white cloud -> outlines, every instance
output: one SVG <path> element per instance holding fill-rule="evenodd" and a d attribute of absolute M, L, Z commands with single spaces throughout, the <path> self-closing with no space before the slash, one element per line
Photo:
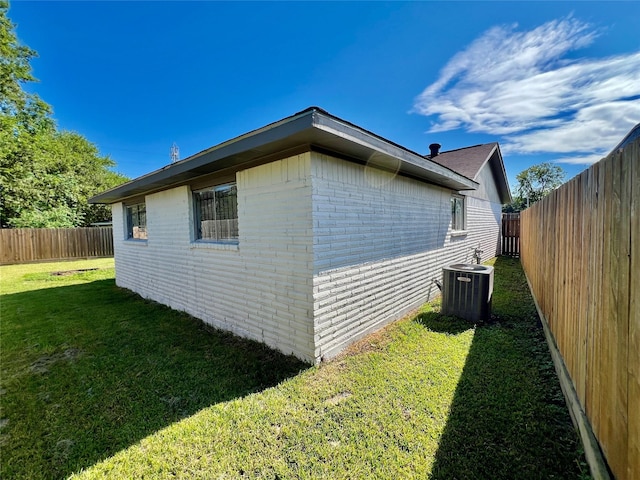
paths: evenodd
<path fill-rule="evenodd" d="M 581 156 L 569 157 L 560 157 L 553 160 L 555 163 L 559 163 L 577 165 L 590 165 L 597 162 L 607 155 L 592 154 L 594 155 Z"/>
<path fill-rule="evenodd" d="M 528 32 L 517 32 L 517 25 L 493 27 L 452 58 L 442 70 L 438 79 L 415 99 L 414 111 L 427 116 L 436 116 L 429 132 L 437 132 L 463 128 L 470 132 L 478 132 L 501 136 L 504 152 L 525 153 L 560 153 L 569 155 L 557 160 L 567 163 L 594 163 L 590 160 L 608 151 L 640 120 L 640 52 L 606 58 L 567 60 L 566 53 L 593 43 L 599 34 L 589 25 L 570 17 L 549 22 Z"/>
<path fill-rule="evenodd" d="M 582 108 L 569 120 L 551 128 L 538 129 L 516 135 L 506 136 L 505 148 L 507 152 L 524 153 L 551 152 L 559 153 L 588 152 L 609 152 L 633 126 L 640 118 L 640 102 L 611 101 L 596 105 L 590 105 Z M 621 125 L 624 126 L 622 131 L 618 131 Z"/>

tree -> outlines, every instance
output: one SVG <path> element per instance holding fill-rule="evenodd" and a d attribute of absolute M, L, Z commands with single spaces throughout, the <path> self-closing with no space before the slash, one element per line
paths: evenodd
<path fill-rule="evenodd" d="M 512 202 L 508 204 L 502 206 L 502 213 L 516 213 L 521 211 L 527 208 L 526 200 L 519 197 L 512 193 Z"/>
<path fill-rule="evenodd" d="M 558 187 L 564 182 L 565 176 L 565 172 L 560 166 L 547 162 L 526 168 L 516 176 L 517 184 L 513 202 L 503 208 L 503 212 L 519 212 L 547 195 L 553 190 Z"/>
<path fill-rule="evenodd" d="M 23 83 L 36 81 L 31 72 L 30 60 L 37 55 L 34 50 L 19 44 L 14 26 L 7 16 L 8 2 L 0 0 L 0 196 L 0 223 L 2 227 L 72 227 L 110 219 L 110 211 L 106 206 L 88 204 L 88 198 L 101 191 L 126 181 L 125 177 L 111 170 L 116 164 L 108 157 L 100 156 L 97 147 L 78 133 L 58 130 L 51 115 L 51 107 L 34 94 L 23 91 Z"/>

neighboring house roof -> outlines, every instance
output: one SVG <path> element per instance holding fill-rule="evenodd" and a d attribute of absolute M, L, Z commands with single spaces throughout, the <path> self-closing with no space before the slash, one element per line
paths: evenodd
<path fill-rule="evenodd" d="M 640 123 L 637 123 L 629 132 L 612 151 L 612 153 L 617 151 L 623 148 L 627 145 L 634 141 L 635 139 L 640 138 Z"/>
<path fill-rule="evenodd" d="M 471 179 L 476 180 L 481 169 L 488 163 L 492 171 L 502 204 L 510 203 L 512 200 L 506 173 L 502 159 L 501 151 L 497 142 L 490 143 L 466 147 L 441 153 L 435 157 L 426 157 L 461 174 Z"/>
<path fill-rule="evenodd" d="M 333 115 L 317 107 L 310 107 L 303 111 L 215 146 L 95 196 L 88 201 L 92 203 L 114 203 L 132 197 L 151 193 L 184 184 L 195 178 L 223 170 L 245 168 L 274 160 L 274 156 L 289 152 L 294 153 L 302 148 L 312 149 L 340 156 L 345 159 L 386 169 L 433 184 L 456 190 L 475 190 L 479 184 L 447 166 L 436 162 Z"/>

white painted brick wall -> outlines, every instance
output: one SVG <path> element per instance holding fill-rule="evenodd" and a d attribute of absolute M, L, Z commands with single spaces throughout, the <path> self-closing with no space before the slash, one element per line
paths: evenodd
<path fill-rule="evenodd" d="M 501 204 L 500 197 L 496 184 L 494 175 L 488 161 L 479 171 L 474 180 L 479 183 L 479 187 L 475 190 L 468 193 L 477 198 L 484 199 L 496 204 Z"/>
<path fill-rule="evenodd" d="M 192 209 L 190 188 L 183 186 L 146 196 L 148 242 L 126 241 L 122 204 L 113 205 L 113 211 L 117 284 L 170 307 L 188 312 L 212 325 L 267 344 L 284 352 L 311 361 L 315 360 L 313 340 L 312 309 L 313 305 L 312 280 L 313 265 L 310 154 L 306 153 L 239 172 L 238 177 L 239 246 L 192 243 Z"/>
<path fill-rule="evenodd" d="M 484 259 L 491 258 L 501 253 L 500 236 L 502 207 L 494 176 L 488 163 L 478 172 L 475 179 L 481 186 L 475 191 L 463 192 L 467 197 L 468 222 L 467 227 L 474 241 L 477 242 L 474 246 L 480 245 Z"/>
<path fill-rule="evenodd" d="M 391 178 L 388 173 L 311 152 L 238 172 L 239 246 L 193 243 L 191 192 L 186 185 L 147 196 L 148 242 L 126 241 L 122 203 L 113 206 L 117 284 L 154 300 L 189 313 L 217 327 L 266 344 L 309 361 L 332 357 L 348 344 L 413 309 L 439 293 L 431 279 L 440 278 L 442 265 L 457 262 L 471 262 L 472 248 L 480 245 L 486 259 L 492 256 L 498 242 L 500 207 L 485 198 L 467 197 L 467 235 L 452 237 L 450 229 L 450 191 L 403 177 Z"/>
<path fill-rule="evenodd" d="M 450 227 L 450 205 L 451 191 L 403 177 L 390 178 L 387 173 L 313 152 L 311 166 L 313 183 L 314 271 L 313 287 L 315 319 L 315 358 L 328 358 L 336 354 L 347 345 L 387 323 L 397 319 L 439 293 L 432 280 L 441 277 L 441 267 L 451 263 L 472 261 L 473 246 L 484 250 L 483 259 L 494 257 L 498 242 L 500 206 L 482 198 L 467 197 L 467 234 L 452 237 Z"/>

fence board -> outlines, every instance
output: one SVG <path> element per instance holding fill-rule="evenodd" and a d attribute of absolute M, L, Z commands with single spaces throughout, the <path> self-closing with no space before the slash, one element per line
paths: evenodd
<path fill-rule="evenodd" d="M 101 228 L 37 229 L 0 229 L 0 264 L 11 264 L 63 259 L 113 256 L 113 237 L 112 228 Z"/>
<path fill-rule="evenodd" d="M 633 150 L 632 157 L 637 160 L 631 163 L 629 175 L 630 181 L 630 239 L 631 264 L 630 269 L 629 340 L 628 349 L 629 355 L 628 398 L 629 402 L 628 409 L 629 414 L 628 421 L 629 428 L 628 435 L 629 441 L 627 457 L 629 461 L 627 479 L 640 478 L 640 254 L 640 196 L 640 143 L 636 142 L 629 147 Z"/>
<path fill-rule="evenodd" d="M 613 153 L 522 213 L 521 218 L 521 261 L 531 284 L 533 293 L 561 354 L 578 399 L 613 473 L 618 480 L 640 479 L 640 225 L 639 221 L 640 159 L 640 140 L 636 140 L 622 150 Z"/>
<path fill-rule="evenodd" d="M 576 202 L 574 215 L 580 230 L 577 234 L 580 240 L 580 246 L 574 272 L 578 278 L 578 291 L 587 293 L 589 282 L 587 263 L 589 258 L 588 254 L 590 247 L 590 237 L 588 233 L 590 222 L 589 209 L 583 207 L 588 199 L 588 175 L 584 172 L 578 177 L 579 181 L 576 187 L 579 197 Z M 588 317 L 588 301 L 581 301 L 576 294 L 574 298 L 574 307 L 578 313 L 578 317 L 586 320 L 578 323 L 578 343 L 576 355 L 580 361 L 576 371 L 575 384 L 578 397 L 581 404 L 586 406 L 587 359 Z"/>

